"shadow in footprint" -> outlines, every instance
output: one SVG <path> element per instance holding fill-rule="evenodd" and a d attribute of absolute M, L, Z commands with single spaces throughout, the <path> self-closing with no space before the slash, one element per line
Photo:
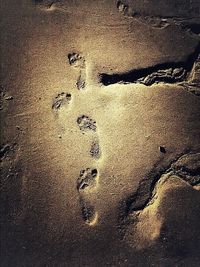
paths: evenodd
<path fill-rule="evenodd" d="M 90 225 L 94 225 L 96 223 L 97 219 L 97 212 L 95 210 L 94 205 L 93 207 L 89 201 L 82 200 L 84 199 L 82 198 L 80 198 L 81 209 L 82 217 L 85 223 Z"/>
<path fill-rule="evenodd" d="M 57 110 L 61 108 L 62 106 L 70 103 L 71 99 L 72 98 L 70 93 L 66 93 L 62 92 L 63 93 L 60 93 L 56 96 L 54 100 L 53 99 L 52 109 L 56 111 Z"/>
<path fill-rule="evenodd" d="M 77 53 L 70 53 L 69 55 L 68 53 L 68 58 L 70 66 L 71 66 L 79 70 L 79 75 L 76 84 L 78 90 L 82 90 L 85 89 L 86 85 L 86 69 L 85 58 L 81 55 Z"/>
<path fill-rule="evenodd" d="M 77 118 L 77 123 L 81 131 L 83 131 L 83 133 L 89 130 L 90 132 L 90 130 L 95 132 L 97 127 L 96 126 L 96 121 L 95 121 L 88 116 L 84 115 L 82 115 Z"/>
<path fill-rule="evenodd" d="M 97 140 L 93 141 L 91 145 L 90 152 L 91 157 L 96 158 L 94 159 L 99 159 L 101 155 L 101 152 L 99 142 L 100 141 Z"/>
<path fill-rule="evenodd" d="M 78 179 L 77 180 L 77 190 L 83 190 L 88 187 L 90 188 L 94 188 L 97 184 L 97 177 L 98 173 L 97 169 L 93 168 L 95 169 L 86 168 L 88 169 L 82 170 L 81 169 L 80 174 Z"/>

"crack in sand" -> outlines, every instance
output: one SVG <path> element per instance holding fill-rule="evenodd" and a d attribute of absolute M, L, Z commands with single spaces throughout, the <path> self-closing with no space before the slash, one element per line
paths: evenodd
<path fill-rule="evenodd" d="M 135 212 L 139 212 L 146 208 L 153 199 L 155 194 L 155 190 L 163 174 L 177 175 L 180 178 L 185 181 L 192 186 L 200 185 L 200 153 L 185 153 L 180 155 L 174 160 L 166 167 L 159 168 L 156 165 L 149 173 L 146 178 L 141 181 L 136 192 L 130 196 L 122 203 L 121 208 L 122 211 L 120 215 L 121 221 L 126 220 L 131 213 Z M 183 163 L 182 166 L 179 162 L 182 160 L 184 161 L 182 162 L 193 159 L 193 169 L 189 167 L 185 167 Z"/>
<path fill-rule="evenodd" d="M 176 63 L 172 62 L 160 64 L 153 66 L 141 69 L 136 70 L 136 69 L 123 73 L 115 73 L 111 74 L 101 73 L 99 76 L 100 83 L 101 83 L 105 86 L 107 86 L 118 83 L 127 84 L 142 84 L 146 86 L 150 86 L 161 83 L 168 84 L 172 84 L 181 85 L 186 89 L 192 86 L 193 90 L 187 90 L 199 95 L 198 84 L 200 73 L 199 68 L 200 70 L 200 42 L 194 52 L 183 62 Z M 198 80 L 198 81 L 194 81 L 194 79 Z"/>

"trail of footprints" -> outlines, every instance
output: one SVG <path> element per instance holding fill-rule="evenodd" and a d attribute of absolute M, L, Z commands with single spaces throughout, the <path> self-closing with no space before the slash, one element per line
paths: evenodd
<path fill-rule="evenodd" d="M 85 223 L 91 226 L 96 224 L 98 217 L 98 213 L 95 208 L 90 199 L 92 194 L 94 193 L 98 185 L 99 179 L 99 174 L 97 168 L 87 167 L 87 168 L 80 170 L 79 177 L 77 178 L 76 189 L 78 190 L 80 206 L 82 217 Z M 79 128 L 83 135 L 90 133 L 91 137 L 91 144 L 90 148 L 88 152 L 93 159 L 97 161 L 101 158 L 101 152 L 98 135 L 97 129 L 97 125 L 95 120 L 84 114 L 82 114 L 76 119 L 77 127 Z M 78 71 L 78 78 L 76 84 L 77 90 L 84 90 L 86 86 L 86 65 L 85 58 L 81 55 L 77 53 L 69 53 L 68 56 L 69 65 Z M 52 110 L 57 114 L 61 108 L 66 106 L 70 104 L 72 97 L 70 93 L 60 92 L 54 99 L 52 105 Z"/>

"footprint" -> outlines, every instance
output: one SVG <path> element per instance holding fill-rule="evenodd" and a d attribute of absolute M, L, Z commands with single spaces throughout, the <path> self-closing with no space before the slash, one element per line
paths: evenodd
<path fill-rule="evenodd" d="M 101 152 L 99 142 L 100 141 L 97 140 L 93 141 L 91 145 L 90 152 L 91 157 L 96 158 L 94 159 L 99 159 L 101 155 Z"/>
<path fill-rule="evenodd" d="M 117 10 L 118 8 L 119 12 L 121 12 L 125 13 L 128 9 L 129 8 L 128 5 L 127 5 L 120 1 L 117 1 Z"/>
<path fill-rule="evenodd" d="M 74 67 L 76 68 L 80 68 L 81 69 L 85 68 L 85 60 L 83 56 L 77 53 L 69 53 L 68 56 L 69 64 Z"/>
<path fill-rule="evenodd" d="M 82 217 L 85 223 L 91 225 L 92 225 L 96 224 L 98 216 L 98 214 L 96 210 L 95 209 L 94 205 L 92 205 L 88 199 L 88 195 L 86 200 L 85 190 L 91 189 L 96 187 L 97 185 L 97 177 L 98 173 L 97 169 L 93 168 L 94 169 L 88 168 L 84 170 L 81 170 L 80 174 L 77 180 L 77 189 L 79 193 L 81 210 Z"/>
<path fill-rule="evenodd" d="M 99 142 L 98 137 L 96 121 L 90 118 L 90 117 L 86 115 L 82 115 L 78 117 L 77 122 L 78 125 L 80 130 L 81 130 L 83 134 L 88 131 L 91 131 L 96 133 L 93 138 L 92 142 L 91 143 L 90 151 L 89 152 L 92 158 L 99 159 L 101 155 L 101 151 Z"/>
<path fill-rule="evenodd" d="M 17 148 L 17 143 L 15 142 L 11 144 L 4 144 L 0 146 L 0 162 L 2 162 L 2 161 L 10 158 L 10 157 L 15 155 L 15 152 Z"/>
<path fill-rule="evenodd" d="M 83 131 L 83 135 L 84 133 L 84 132 L 88 131 L 92 131 L 96 132 L 96 121 L 95 121 L 88 116 L 86 115 L 82 115 L 77 118 L 77 123 L 79 127 L 80 130 Z"/>
<path fill-rule="evenodd" d="M 53 101 L 52 108 L 52 109 L 56 111 L 57 110 L 61 108 L 61 107 L 70 103 L 72 97 L 70 93 L 66 93 L 62 92 L 58 94 Z"/>
<path fill-rule="evenodd" d="M 93 205 L 91 205 L 91 203 L 87 201 L 83 200 L 82 196 L 81 198 L 80 196 L 80 201 L 82 217 L 86 224 L 90 225 L 91 226 L 96 224 L 98 218 L 98 214 Z"/>
<path fill-rule="evenodd" d="M 81 170 L 79 177 L 77 180 L 77 189 L 78 191 L 83 190 L 89 187 L 89 189 L 93 188 L 97 186 L 97 178 L 98 172 L 96 168 L 92 169 L 88 168 L 84 170 Z"/>
<path fill-rule="evenodd" d="M 85 72 L 81 71 L 81 72 L 76 83 L 76 85 L 78 89 L 78 90 L 82 90 L 85 89 L 86 83 L 86 77 Z"/>
<path fill-rule="evenodd" d="M 1 85 L 0 86 L 0 111 L 8 107 L 10 101 L 14 99 L 13 96 L 9 95 L 6 91 L 5 87 Z"/>
<path fill-rule="evenodd" d="M 82 90 L 85 89 L 86 85 L 86 67 L 85 58 L 81 55 L 77 53 L 69 53 L 68 56 L 69 64 L 73 67 L 79 71 L 79 75 L 76 84 L 78 90 Z"/>

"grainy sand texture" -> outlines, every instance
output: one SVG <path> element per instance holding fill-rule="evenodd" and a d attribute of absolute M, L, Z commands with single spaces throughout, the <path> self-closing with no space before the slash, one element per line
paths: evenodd
<path fill-rule="evenodd" d="M 1 122 L 0 154 L 1 188 L 0 198 L 1 226 L 1 267 L 38 267 L 42 266 L 91 267 L 111 266 L 144 267 L 196 267 L 200 265 L 200 0 L 65 0 L 1 0 L 0 22 L 1 34 L 0 110 Z"/>

